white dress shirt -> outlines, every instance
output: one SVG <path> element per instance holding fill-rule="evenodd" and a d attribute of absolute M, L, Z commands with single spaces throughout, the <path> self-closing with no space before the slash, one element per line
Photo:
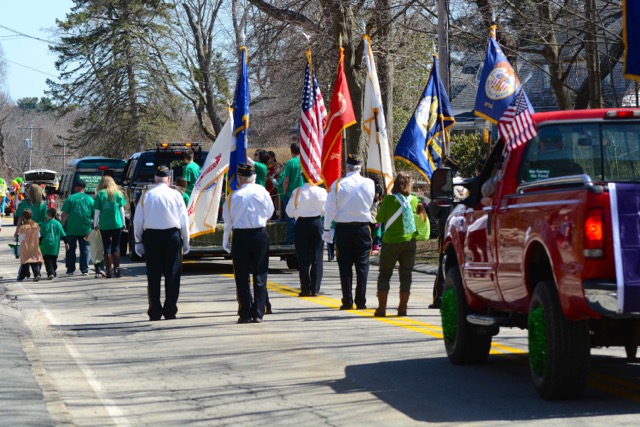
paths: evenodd
<path fill-rule="evenodd" d="M 297 219 L 299 217 L 316 217 L 324 215 L 325 205 L 327 198 L 327 191 L 323 188 L 306 183 L 302 186 L 294 190 L 290 198 L 286 207 L 286 212 L 289 217 Z"/>
<path fill-rule="evenodd" d="M 373 180 L 363 177 L 356 171 L 347 173 L 347 176 L 334 182 L 329 191 L 325 208 L 324 230 L 329 230 L 332 222 L 340 223 L 359 222 L 372 222 L 371 211 L 375 194 L 375 186 Z"/>
<path fill-rule="evenodd" d="M 142 234 L 144 230 L 151 229 L 161 230 L 175 228 L 180 229 L 183 240 L 183 244 L 189 242 L 188 224 L 188 217 L 186 208 L 181 194 L 177 191 L 171 188 L 165 183 L 159 183 L 147 191 L 140 199 L 135 212 L 134 221 L 135 242 L 142 242 Z"/>
<path fill-rule="evenodd" d="M 247 183 L 232 194 L 230 201 L 225 201 L 224 205 L 223 216 L 225 224 L 225 232 L 229 229 L 248 229 L 266 227 L 267 221 L 273 214 L 274 210 L 274 206 L 270 195 L 263 186 L 253 183 Z"/>

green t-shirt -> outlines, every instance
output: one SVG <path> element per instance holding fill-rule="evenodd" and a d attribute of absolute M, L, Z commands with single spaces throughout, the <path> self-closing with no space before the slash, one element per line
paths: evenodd
<path fill-rule="evenodd" d="M 285 196 L 290 197 L 294 190 L 300 187 L 304 184 L 302 176 L 301 166 L 300 161 L 300 157 L 296 156 L 291 159 L 285 163 L 284 167 L 282 172 L 278 178 L 278 185 L 282 186 L 285 177 L 289 177 L 289 182 Z"/>
<path fill-rule="evenodd" d="M 415 238 L 416 232 L 405 234 L 403 226 L 402 215 L 400 214 L 391 225 L 387 228 L 385 228 L 382 238 L 382 243 L 400 243 L 407 242 Z M 382 200 L 376 216 L 376 222 L 382 224 L 386 227 L 387 222 L 400 208 L 400 203 L 394 195 L 386 195 Z M 413 212 L 415 215 L 419 201 L 417 197 L 412 195 L 410 203 Z"/>
<path fill-rule="evenodd" d="M 39 205 L 31 202 L 30 200 L 25 198 L 19 205 L 17 209 L 15 214 L 16 218 L 20 218 L 24 210 L 28 208 L 32 211 L 32 217 L 33 221 L 40 225 L 47 217 L 47 206 L 45 201 L 43 200 Z"/>
<path fill-rule="evenodd" d="M 267 167 L 264 163 L 258 162 L 254 162 L 254 167 L 256 174 L 256 179 L 255 183 L 265 187 L 266 179 L 266 178 L 268 171 Z"/>
<path fill-rule="evenodd" d="M 186 192 L 186 191 L 181 193 L 181 194 L 186 207 L 187 206 L 188 207 L 190 200 L 190 196 L 189 196 Z"/>
<path fill-rule="evenodd" d="M 126 202 L 124 196 L 118 191 L 115 192 L 113 201 L 110 200 L 106 189 L 102 189 L 96 196 L 94 208 L 100 211 L 99 220 L 99 228 L 103 230 L 112 230 L 122 228 L 123 226 L 120 210 L 120 208 L 125 206 Z"/>
<path fill-rule="evenodd" d="M 67 234 L 73 236 L 87 236 L 91 230 L 94 210 L 94 199 L 90 196 L 83 192 L 78 192 L 68 197 L 62 208 L 62 212 L 67 214 L 66 227 Z"/>
<path fill-rule="evenodd" d="M 66 236 L 61 223 L 54 218 L 43 221 L 40 231 L 41 239 L 42 237 L 40 248 L 43 255 L 52 255 L 57 256 L 59 253 L 61 238 Z"/>
<path fill-rule="evenodd" d="M 189 197 L 190 196 L 201 170 L 200 166 L 196 162 L 192 162 L 186 165 L 183 170 L 183 177 L 187 182 L 187 186 L 185 191 Z"/>

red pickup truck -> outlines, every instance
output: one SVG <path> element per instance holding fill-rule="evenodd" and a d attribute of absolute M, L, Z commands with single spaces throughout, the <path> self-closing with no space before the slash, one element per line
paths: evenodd
<path fill-rule="evenodd" d="M 493 336 L 503 327 L 528 328 L 530 369 L 536 389 L 544 399 L 563 399 L 582 395 L 587 380 L 591 347 L 624 346 L 628 359 L 635 359 L 640 337 L 640 109 L 595 110 L 563 111 L 534 114 L 539 135 L 514 151 L 504 151 L 504 141 L 497 142 L 480 174 L 463 182 L 470 195 L 452 211 L 447 221 L 441 261 L 445 276 L 441 310 L 445 348 L 450 361 L 455 364 L 482 363 L 488 358 Z M 450 169 L 438 169 L 432 177 L 432 199 L 442 206 L 451 205 L 453 198 L 453 178 Z"/>

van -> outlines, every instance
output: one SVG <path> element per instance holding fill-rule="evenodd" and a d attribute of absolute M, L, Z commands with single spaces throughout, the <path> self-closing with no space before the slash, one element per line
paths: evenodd
<path fill-rule="evenodd" d="M 56 171 L 45 169 L 35 169 L 24 172 L 23 179 L 20 189 L 20 194 L 14 195 L 13 204 L 13 212 L 16 212 L 19 204 L 22 200 L 20 195 L 24 193 L 29 185 L 40 185 L 45 188 L 47 207 L 56 207 L 56 188 L 58 185 L 58 174 Z M 14 214 L 13 222 L 17 226 L 17 219 Z"/>
<path fill-rule="evenodd" d="M 105 173 L 111 173 L 117 184 L 121 182 L 126 162 L 121 159 L 109 158 L 102 156 L 91 156 L 81 158 L 73 159 L 69 162 L 65 171 L 60 180 L 58 192 L 58 209 L 60 209 L 67 198 L 75 192 L 75 186 L 79 180 L 85 181 L 86 185 L 85 192 L 93 197 L 96 195 L 96 189 Z"/>

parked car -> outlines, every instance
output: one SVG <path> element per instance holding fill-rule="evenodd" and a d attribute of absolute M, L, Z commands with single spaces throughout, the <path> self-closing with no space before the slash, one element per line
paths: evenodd
<path fill-rule="evenodd" d="M 56 171 L 45 169 L 34 169 L 25 172 L 23 175 L 23 180 L 20 189 L 20 193 L 24 194 L 29 185 L 39 185 L 44 186 L 45 192 L 47 196 L 47 203 L 48 207 L 56 207 L 56 189 L 58 185 L 58 174 Z M 14 201 L 13 212 L 16 212 L 19 204 L 22 200 L 20 200 L 19 194 L 15 194 Z M 13 222 L 17 226 L 17 219 L 14 214 Z"/>

